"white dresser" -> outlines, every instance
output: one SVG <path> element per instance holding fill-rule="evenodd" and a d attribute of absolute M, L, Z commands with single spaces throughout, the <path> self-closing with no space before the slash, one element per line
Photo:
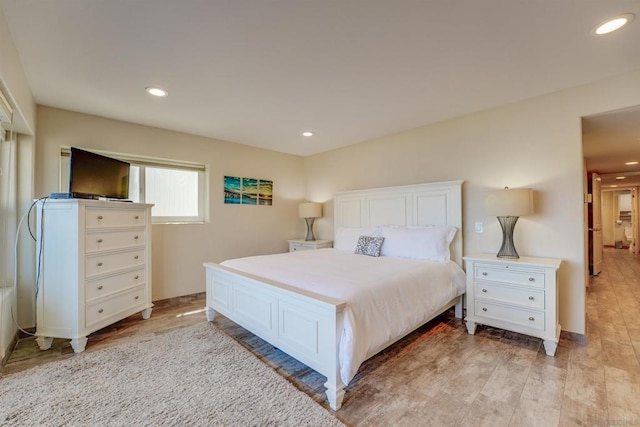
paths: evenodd
<path fill-rule="evenodd" d="M 37 237 L 37 264 L 36 334 L 39 347 L 43 350 L 49 349 L 53 338 L 69 338 L 75 353 L 83 352 L 89 334 L 140 311 L 144 319 L 149 318 L 153 306 L 151 299 L 151 205 L 114 201 L 83 200 L 79 199 L 61 200 L 46 199 L 38 202 Z"/>
<path fill-rule="evenodd" d="M 467 277 L 467 310 L 465 320 L 469 334 L 474 334 L 478 323 L 537 337 L 543 339 L 546 354 L 554 357 L 561 330 L 558 315 L 558 281 L 557 272 L 562 261 L 558 259 L 523 257 L 516 259 L 499 258 L 494 255 L 482 254 L 464 257 Z"/>
<path fill-rule="evenodd" d="M 311 241 L 299 240 L 296 239 L 292 240 L 288 240 L 289 244 L 289 252 L 301 251 L 306 250 L 311 250 L 325 248 L 331 248 L 333 244 L 333 240 L 319 240 Z"/>

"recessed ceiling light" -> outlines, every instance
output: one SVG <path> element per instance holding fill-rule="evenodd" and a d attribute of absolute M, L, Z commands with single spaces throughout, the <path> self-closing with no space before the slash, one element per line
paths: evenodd
<path fill-rule="evenodd" d="M 302 133 L 303 136 L 308 137 L 313 136 L 313 133 L 309 131 L 306 131 Z"/>
<path fill-rule="evenodd" d="M 617 185 L 610 185 L 609 187 L 614 188 L 612 187 L 617 187 Z"/>
<path fill-rule="evenodd" d="M 630 162 L 626 162 L 625 165 L 636 165 L 640 162 L 636 161 L 628 161 Z"/>
<path fill-rule="evenodd" d="M 634 20 L 635 15 L 630 13 L 625 13 L 611 18 L 595 27 L 592 31 L 592 35 L 602 35 L 610 33 L 619 29 Z"/>
<path fill-rule="evenodd" d="M 619 180 L 623 180 L 627 178 L 624 176 L 618 176 L 614 179 Z"/>
<path fill-rule="evenodd" d="M 145 91 L 151 95 L 158 97 L 165 97 L 169 94 L 166 90 L 156 87 L 147 87 Z"/>

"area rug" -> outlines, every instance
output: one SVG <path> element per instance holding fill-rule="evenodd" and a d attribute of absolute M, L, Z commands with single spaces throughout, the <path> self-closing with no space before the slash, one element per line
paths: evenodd
<path fill-rule="evenodd" d="M 179 425 L 206 426 L 341 426 L 340 421 L 241 346 L 210 323 L 203 323 L 165 333 L 141 337 L 140 341 L 75 355 L 63 361 L 54 362 L 0 378 L 0 425 L 95 426 Z"/>

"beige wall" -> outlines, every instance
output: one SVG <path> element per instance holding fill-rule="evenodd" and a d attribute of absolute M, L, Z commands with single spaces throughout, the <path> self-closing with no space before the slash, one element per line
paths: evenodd
<path fill-rule="evenodd" d="M 58 191 L 60 146 L 74 146 L 123 153 L 204 163 L 209 166 L 210 192 L 210 222 L 203 224 L 153 225 L 153 300 L 161 299 L 204 291 L 204 269 L 201 264 L 208 261 L 219 262 L 233 257 L 282 252 L 288 250 L 287 239 L 303 236 L 304 224 L 297 216 L 297 204 L 304 198 L 303 161 L 301 157 L 200 137 L 122 122 L 58 109 L 38 106 L 37 116 L 36 196 L 41 197 Z M 274 182 L 274 206 L 223 205 L 223 175 L 269 179 Z"/>
<path fill-rule="evenodd" d="M 535 214 L 520 219 L 515 230 L 515 245 L 521 255 L 560 258 L 564 260 L 560 273 L 560 320 L 564 330 L 585 334 L 585 238 L 583 192 L 584 179 L 581 130 L 581 116 L 640 104 L 640 71 L 596 83 L 404 132 L 305 158 L 305 169 L 308 199 L 316 201 L 329 201 L 335 191 L 460 179 L 465 180 L 463 194 L 464 254 L 480 252 L 496 253 L 500 246 L 502 234 L 497 220 L 483 213 L 483 192 L 504 187 L 532 187 L 535 191 Z M 326 208 L 328 215 L 318 221 L 318 234 L 324 239 L 333 234 L 332 211 Z M 474 222 L 484 222 L 484 234 L 474 233 Z"/>

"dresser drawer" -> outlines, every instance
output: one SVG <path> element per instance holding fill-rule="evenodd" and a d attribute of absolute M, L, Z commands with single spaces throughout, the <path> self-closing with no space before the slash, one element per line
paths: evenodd
<path fill-rule="evenodd" d="M 122 313 L 136 309 L 138 306 L 143 307 L 145 300 L 145 286 L 141 285 L 133 289 L 113 296 L 100 299 L 86 306 L 85 318 L 86 326 L 89 327 Z"/>
<path fill-rule="evenodd" d="M 510 286 L 503 286 L 486 282 L 478 282 L 476 285 L 476 298 L 485 300 L 489 300 L 511 304 L 515 304 L 519 306 L 544 310 L 545 307 L 544 298 L 544 290 L 530 287 L 529 288 Z"/>
<path fill-rule="evenodd" d="M 478 280 L 489 280 L 495 282 L 532 286 L 544 288 L 545 284 L 545 274 L 541 271 L 514 268 L 510 266 L 490 265 L 478 264 L 475 269 L 475 278 Z"/>
<path fill-rule="evenodd" d="M 85 252 L 93 252 L 103 250 L 107 250 L 139 245 L 144 245 L 146 242 L 146 234 L 144 229 L 138 229 L 134 230 L 114 231 L 102 231 L 88 232 L 85 237 Z"/>
<path fill-rule="evenodd" d="M 121 209 L 119 210 L 113 209 L 91 208 L 87 207 L 85 217 L 86 228 L 113 227 L 141 226 L 146 224 L 146 215 L 144 210 L 132 209 Z"/>
<path fill-rule="evenodd" d="M 544 312 L 536 311 L 522 308 L 505 306 L 481 300 L 476 300 L 475 305 L 475 310 L 477 316 L 496 320 L 507 323 L 542 331 L 545 327 L 544 316 Z"/>
<path fill-rule="evenodd" d="M 100 274 L 113 272 L 131 267 L 144 265 L 145 261 L 145 248 L 140 248 L 140 249 L 124 251 L 119 251 L 107 253 L 100 253 L 92 255 L 88 255 L 85 259 L 85 274 L 87 278 Z"/>
<path fill-rule="evenodd" d="M 85 289 L 85 298 L 88 303 L 100 298 L 116 293 L 125 289 L 131 288 L 145 283 L 145 272 L 144 267 L 136 270 L 92 280 L 87 281 Z"/>

